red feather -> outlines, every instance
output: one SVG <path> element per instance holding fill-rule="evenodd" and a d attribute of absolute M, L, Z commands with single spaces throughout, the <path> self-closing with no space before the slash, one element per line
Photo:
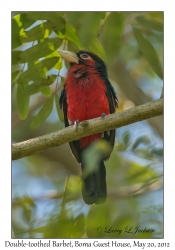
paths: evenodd
<path fill-rule="evenodd" d="M 106 90 L 106 86 L 104 82 L 99 75 L 96 70 L 94 70 L 93 64 L 96 63 L 92 60 L 89 61 L 92 65 L 89 70 L 87 77 L 80 77 L 87 72 L 87 67 L 82 67 L 82 65 L 74 64 L 70 69 L 67 76 L 65 89 L 67 94 L 67 102 L 68 106 L 67 115 L 68 119 L 70 120 L 72 124 L 77 120 L 80 122 L 86 120 L 95 118 L 100 117 L 102 113 L 109 114 L 110 112 L 109 107 L 109 103 L 106 94 L 105 95 Z M 80 139 L 80 148 L 84 148 L 88 145 L 95 140 L 101 138 L 101 133 L 93 135 Z M 80 70 L 81 67 L 81 72 Z"/>

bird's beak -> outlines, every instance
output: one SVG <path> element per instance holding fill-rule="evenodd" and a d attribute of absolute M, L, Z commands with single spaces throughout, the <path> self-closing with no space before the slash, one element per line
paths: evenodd
<path fill-rule="evenodd" d="M 64 50 L 60 50 L 60 48 L 58 51 L 62 58 L 64 59 L 69 63 L 77 63 L 78 65 L 79 61 L 78 63 L 79 60 L 76 54 L 72 52 Z"/>

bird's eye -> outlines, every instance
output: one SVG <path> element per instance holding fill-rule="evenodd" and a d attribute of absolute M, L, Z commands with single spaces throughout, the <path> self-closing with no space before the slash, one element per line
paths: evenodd
<path fill-rule="evenodd" d="M 90 57 L 85 53 L 84 53 L 79 56 L 83 59 L 88 59 Z"/>

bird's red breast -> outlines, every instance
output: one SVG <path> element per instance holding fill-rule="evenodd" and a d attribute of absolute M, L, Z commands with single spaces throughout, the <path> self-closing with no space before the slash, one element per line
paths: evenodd
<path fill-rule="evenodd" d="M 65 89 L 67 98 L 67 102 L 68 106 L 67 115 L 68 119 L 70 120 L 72 124 L 77 120 L 80 122 L 86 120 L 95 118 L 100 117 L 102 113 L 109 114 L 110 112 L 109 107 L 109 103 L 106 94 L 106 86 L 103 80 L 95 69 L 95 61 L 90 60 L 87 65 L 82 65 L 76 64 L 72 65 L 67 74 Z M 80 148 L 84 148 L 90 144 L 93 141 L 100 138 L 102 134 L 96 134 L 80 139 Z"/>

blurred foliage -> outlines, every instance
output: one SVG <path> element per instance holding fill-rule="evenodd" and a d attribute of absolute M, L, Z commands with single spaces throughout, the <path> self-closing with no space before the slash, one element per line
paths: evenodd
<path fill-rule="evenodd" d="M 163 238 L 163 200 L 162 187 L 163 143 L 156 131 L 156 127 L 152 128 L 145 121 L 121 128 L 116 130 L 116 144 L 109 160 L 105 163 L 107 171 L 108 198 L 105 204 L 97 206 L 93 205 L 88 206 L 82 201 L 81 190 L 80 166 L 73 158 L 67 145 L 47 150 L 38 154 L 13 162 L 12 175 L 12 225 L 14 237 L 19 238 L 152 238 Z M 114 68 L 116 60 L 125 65 L 125 72 L 131 76 L 135 83 L 145 94 L 153 99 L 160 96 L 163 76 L 163 12 L 18 12 L 12 12 L 12 138 L 13 142 L 22 141 L 64 128 L 63 115 L 58 104 L 60 92 L 63 87 L 67 66 L 58 53 L 58 48 L 65 49 L 75 52 L 81 49 L 90 50 L 105 60 L 109 70 Z M 133 84 L 133 100 L 128 100 L 127 95 L 128 88 L 120 89 L 122 81 L 111 79 L 119 100 L 118 112 L 134 106 L 138 96 Z M 109 150 L 104 144 L 95 144 L 87 150 L 85 157 L 93 169 L 99 156 L 98 149 Z M 132 228 L 133 232 L 137 226 L 140 230 L 145 228 L 154 230 L 154 233 L 146 232 L 128 233 L 125 229 Z M 142 99 L 140 93 L 138 98 Z"/>

